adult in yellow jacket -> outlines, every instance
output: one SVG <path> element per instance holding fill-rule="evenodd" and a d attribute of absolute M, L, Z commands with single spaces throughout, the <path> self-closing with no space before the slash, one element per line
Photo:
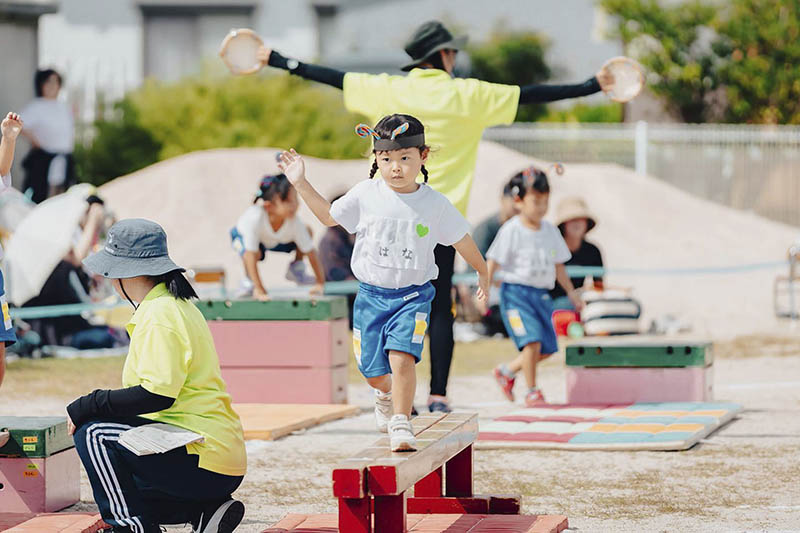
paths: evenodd
<path fill-rule="evenodd" d="M 76 448 L 87 473 L 103 519 L 117 531 L 140 533 L 160 532 L 160 524 L 193 523 L 195 533 L 228 533 L 234 531 L 244 515 L 244 504 L 231 498 L 246 473 L 246 456 L 242 426 L 221 376 L 218 358 L 206 321 L 191 300 L 197 296 L 180 269 L 168 256 L 166 233 L 157 223 L 142 219 L 128 219 L 117 222 L 110 230 L 104 248 L 83 261 L 87 269 L 110 279 L 117 292 L 134 306 L 135 311 L 127 328 L 131 341 L 122 376 L 123 389 L 97 390 L 76 400 L 67 407 Z M 154 422 L 169 424 L 200 434 L 204 440 L 160 454 L 138 456 L 119 443 L 120 435 L 129 429 Z"/>

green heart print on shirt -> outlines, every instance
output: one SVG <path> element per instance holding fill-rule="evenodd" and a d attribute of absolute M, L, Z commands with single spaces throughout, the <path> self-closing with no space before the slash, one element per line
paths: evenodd
<path fill-rule="evenodd" d="M 417 224 L 416 227 L 416 231 L 419 237 L 421 238 L 426 236 L 429 232 L 429 227 L 426 226 L 422 224 Z"/>

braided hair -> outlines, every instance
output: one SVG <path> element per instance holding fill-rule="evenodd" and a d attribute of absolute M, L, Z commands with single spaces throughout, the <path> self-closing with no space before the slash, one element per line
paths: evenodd
<path fill-rule="evenodd" d="M 396 135 L 397 138 L 416 135 L 424 133 L 424 126 L 418 119 L 410 115 L 402 114 L 394 114 L 383 117 L 375 126 L 374 130 L 381 138 L 390 139 L 394 130 L 404 123 L 408 123 L 408 129 L 402 133 Z M 372 179 L 379 169 L 376 157 L 371 168 L 369 178 Z M 426 184 L 428 180 L 428 172 L 423 163 L 420 171 L 423 175 Z M 418 147 L 421 155 L 430 147 L 424 144 Z M 376 154 L 375 149 L 372 154 Z"/>

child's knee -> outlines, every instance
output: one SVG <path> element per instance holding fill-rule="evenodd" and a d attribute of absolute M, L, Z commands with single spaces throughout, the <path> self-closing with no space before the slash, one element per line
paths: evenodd
<path fill-rule="evenodd" d="M 391 389 L 391 381 L 390 374 L 384 374 L 384 375 L 372 377 L 365 377 L 366 381 L 372 388 L 380 390 L 383 392 L 386 392 Z"/>
<path fill-rule="evenodd" d="M 392 367 L 409 367 L 414 368 L 416 364 L 416 360 L 414 356 L 408 353 L 391 350 L 389 353 L 389 357 L 390 363 Z"/>
<path fill-rule="evenodd" d="M 533 343 L 530 343 L 525 346 L 523 350 L 524 354 L 531 358 L 537 362 L 541 359 L 541 344 L 537 342 Z"/>

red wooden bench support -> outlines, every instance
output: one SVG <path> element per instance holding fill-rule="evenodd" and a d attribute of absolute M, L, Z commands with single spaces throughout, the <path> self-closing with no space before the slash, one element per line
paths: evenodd
<path fill-rule="evenodd" d="M 425 415 L 415 418 L 412 423 L 418 442 L 418 451 L 411 453 L 391 453 L 388 448 L 388 438 L 382 438 L 371 447 L 340 463 L 333 471 L 333 491 L 339 502 L 339 532 L 355 533 L 405 533 L 407 514 L 519 514 L 519 496 L 477 496 L 473 494 L 473 445 L 478 433 L 477 414 L 452 414 Z M 407 490 L 414 488 L 414 497 L 407 497 Z"/>
<path fill-rule="evenodd" d="M 417 482 L 414 489 L 415 497 L 442 497 L 443 477 L 443 468 L 439 467 L 421 480 Z"/>
<path fill-rule="evenodd" d="M 382 533 L 406 533 L 407 515 L 406 498 L 404 494 L 388 496 L 374 496 L 374 509 L 375 531 Z"/>
<path fill-rule="evenodd" d="M 473 495 L 473 447 L 470 445 L 447 462 L 445 468 L 445 480 L 446 486 L 445 495 L 453 497 L 469 497 Z"/>
<path fill-rule="evenodd" d="M 372 533 L 372 521 L 371 502 L 369 498 L 339 498 L 339 517 L 340 531 L 344 531 L 356 533 Z"/>

